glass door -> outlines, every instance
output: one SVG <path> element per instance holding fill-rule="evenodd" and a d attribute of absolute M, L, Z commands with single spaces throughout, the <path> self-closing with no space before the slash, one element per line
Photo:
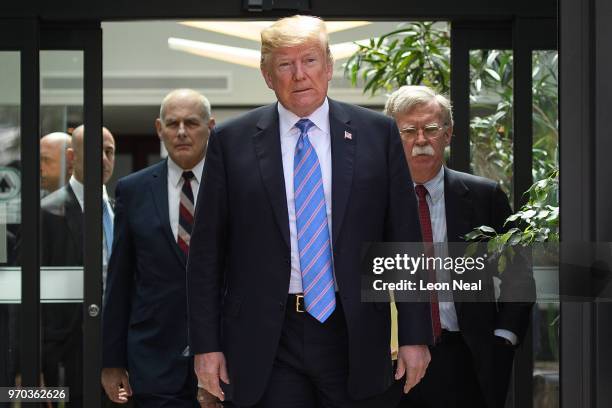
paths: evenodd
<path fill-rule="evenodd" d="M 36 20 L 2 20 L 0 26 L 0 163 L 0 386 L 70 386 L 70 401 L 63 406 L 100 407 L 100 316 L 102 293 L 102 127 L 101 32 L 99 22 L 86 25 L 45 26 Z M 72 180 L 76 160 L 80 163 L 77 173 L 80 186 L 76 213 L 63 199 Z M 88 135 L 73 145 L 75 128 Z M 71 248 L 70 242 L 76 243 L 79 248 Z M 0 401 L 0 407 L 12 405 Z M 68 235 L 60 236 L 63 227 Z M 69 214 L 76 214 L 76 218 L 65 217 Z"/>

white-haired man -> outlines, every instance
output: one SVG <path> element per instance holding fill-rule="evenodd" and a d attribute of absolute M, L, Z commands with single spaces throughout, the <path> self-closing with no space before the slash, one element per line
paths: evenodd
<path fill-rule="evenodd" d="M 399 360 L 397 372 L 392 371 L 389 344 L 390 329 L 388 304 L 361 303 L 360 251 L 364 242 L 421 240 L 413 188 L 395 123 L 381 114 L 326 98 L 333 67 L 324 21 L 314 17 L 295 16 L 282 19 L 262 31 L 261 71 L 267 86 L 275 92 L 278 102 L 255 110 L 219 126 L 211 136 L 195 222 L 187 274 L 191 345 L 199 381 L 213 394 L 241 406 L 274 407 L 329 407 L 380 406 L 379 398 L 395 378 L 404 377 L 406 392 L 424 375 L 429 359 L 428 344 L 432 337 L 428 304 L 402 304 L 399 308 Z"/>
<path fill-rule="evenodd" d="M 440 331 L 436 345 L 431 348 L 432 361 L 425 376 L 412 392 L 404 397 L 403 406 L 444 408 L 461 407 L 504 407 L 515 347 L 523 337 L 529 321 L 531 303 L 512 302 L 495 304 L 495 299 L 489 296 L 493 290 L 483 290 L 479 295 L 479 301 L 466 303 L 453 300 L 451 293 L 440 294 L 439 301 L 432 305 L 434 324 Z M 453 131 L 452 109 L 449 99 L 424 86 L 403 86 L 390 96 L 385 107 L 385 113 L 395 119 L 401 136 L 405 156 L 411 172 L 418 201 L 424 241 L 440 243 L 447 242 L 463 242 L 463 236 L 479 225 L 488 225 L 501 232 L 505 221 L 511 212 L 507 197 L 495 181 L 452 170 L 444 166 L 444 150 L 449 145 Z M 512 293 L 520 292 L 523 299 L 535 292 L 533 279 L 520 268 L 509 268 L 503 275 L 502 297 L 510 299 Z M 492 288 L 492 277 L 482 287 Z"/>
<path fill-rule="evenodd" d="M 188 346 L 187 314 L 185 273 L 195 202 L 201 184 L 205 153 L 210 132 L 214 125 L 210 104 L 203 95 L 191 89 L 179 89 L 171 92 L 162 100 L 159 117 L 155 123 L 159 137 L 168 152 L 168 159 L 119 180 L 116 189 L 116 200 L 113 249 L 109 265 L 103 317 L 103 362 L 102 383 L 110 401 L 124 404 L 132 394 L 137 406 L 150 408 L 159 407 L 191 408 L 200 406 L 196 397 L 196 381 Z M 213 398 L 200 403 L 203 408 L 217 406 Z"/>

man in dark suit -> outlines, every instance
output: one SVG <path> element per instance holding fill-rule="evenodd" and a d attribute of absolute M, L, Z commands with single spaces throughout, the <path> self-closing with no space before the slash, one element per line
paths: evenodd
<path fill-rule="evenodd" d="M 504 222 L 511 212 L 507 197 L 496 182 L 443 167 L 444 150 L 450 143 L 453 127 L 450 101 L 425 86 L 404 86 L 392 94 L 386 104 L 385 113 L 395 119 L 402 139 L 405 155 L 412 175 L 419 206 L 424 240 L 439 243 L 464 241 L 463 237 L 475 227 L 487 225 L 498 231 L 504 230 Z M 437 344 L 431 348 L 432 361 L 424 378 L 404 399 L 403 406 L 447 408 L 458 407 L 504 407 L 515 347 L 523 337 L 529 322 L 531 303 L 509 302 L 496 304 L 491 290 L 482 290 L 480 302 L 463 302 L 440 298 L 436 305 L 441 331 Z M 502 273 L 501 298 L 511 299 L 512 293 L 520 293 L 523 299 L 535 294 L 534 280 L 525 269 L 515 265 Z M 492 289 L 493 281 L 490 275 L 482 287 Z M 438 279 L 451 279 L 438 270 Z"/>
<path fill-rule="evenodd" d="M 45 197 L 41 203 L 41 266 L 83 266 L 83 233 L 84 173 L 83 169 L 84 157 L 84 128 L 81 124 L 72 134 L 72 146 L 66 150 L 69 162 L 73 163 L 73 173 L 66 185 Z M 65 386 L 70 387 L 70 406 L 75 407 L 82 406 L 82 367 L 83 363 L 82 340 L 82 305 L 74 303 L 49 303 L 42 306 L 43 364 L 43 371 L 45 386 L 60 386 L 60 366 L 64 369 Z M 109 130 L 103 127 L 103 185 L 109 180 L 113 173 L 115 144 L 113 137 Z M 105 186 L 103 186 L 103 201 L 110 208 Z"/>
<path fill-rule="evenodd" d="M 415 197 L 394 121 L 369 110 L 327 99 L 327 91 L 333 64 L 324 23 L 316 17 L 295 16 L 279 20 L 262 32 L 262 73 L 268 87 L 274 91 L 279 102 L 254 110 L 220 126 L 211 134 L 188 266 L 188 287 L 190 340 L 198 378 L 208 391 L 239 406 L 278 407 L 327 407 L 378 406 L 376 398 L 388 388 L 394 379 L 389 349 L 390 323 L 388 304 L 361 303 L 360 253 L 363 243 L 381 241 L 420 241 Z M 399 311 L 399 362 L 395 378 L 404 377 L 406 391 L 423 377 L 430 357 L 426 344 L 432 339 L 428 304 L 403 304 Z"/>
<path fill-rule="evenodd" d="M 103 316 L 103 362 L 102 383 L 109 398 L 116 403 L 124 403 L 133 392 L 138 407 L 199 407 L 196 397 L 197 384 L 188 347 L 185 270 L 196 196 L 201 185 L 201 177 L 209 134 L 214 125 L 208 100 L 194 90 L 180 89 L 170 93 L 164 98 L 156 124 L 158 135 L 168 153 L 166 160 L 119 180 L 116 189 L 116 199 L 113 249 L 110 261 Z"/>

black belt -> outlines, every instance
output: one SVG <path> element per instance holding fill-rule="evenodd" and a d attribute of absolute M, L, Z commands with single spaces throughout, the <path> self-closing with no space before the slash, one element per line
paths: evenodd
<path fill-rule="evenodd" d="M 287 301 L 287 311 L 299 313 L 304 313 L 306 312 L 304 300 L 304 293 L 298 293 L 296 294 L 289 294 Z M 336 293 L 336 309 L 340 305 L 340 301 L 339 297 L 338 292 L 334 292 Z"/>
<path fill-rule="evenodd" d="M 298 313 L 303 313 L 307 310 L 305 310 L 304 297 L 303 293 L 300 293 L 296 294 L 290 294 L 288 295 L 287 306 L 287 310 L 290 311 Z"/>

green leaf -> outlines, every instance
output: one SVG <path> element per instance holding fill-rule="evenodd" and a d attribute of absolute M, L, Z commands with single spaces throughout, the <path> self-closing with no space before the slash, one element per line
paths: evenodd
<path fill-rule="evenodd" d="M 498 261 L 498 270 L 501 274 L 502 273 L 506 270 L 507 262 L 506 256 L 502 254 L 499 258 Z"/>
<path fill-rule="evenodd" d="M 518 244 L 521 242 L 522 238 L 520 233 L 514 233 L 510 238 L 508 241 L 508 245 L 513 246 L 517 245 Z"/>
<path fill-rule="evenodd" d="M 530 209 L 528 210 L 523 212 L 521 216 L 521 217 L 523 220 L 527 220 L 533 217 L 536 213 L 536 211 L 532 209 Z"/>
<path fill-rule="evenodd" d="M 495 71 L 492 69 L 488 68 L 484 70 L 493 78 L 498 81 L 501 81 L 501 78 L 499 74 Z"/>
<path fill-rule="evenodd" d="M 476 252 L 479 244 L 478 242 L 475 242 L 468 244 L 465 251 L 465 256 L 468 257 L 473 257 L 473 256 Z"/>
<path fill-rule="evenodd" d="M 485 226 L 484 225 L 477 228 L 480 230 L 480 231 L 489 233 L 494 234 L 496 233 L 495 229 L 491 228 L 493 227 Z"/>

